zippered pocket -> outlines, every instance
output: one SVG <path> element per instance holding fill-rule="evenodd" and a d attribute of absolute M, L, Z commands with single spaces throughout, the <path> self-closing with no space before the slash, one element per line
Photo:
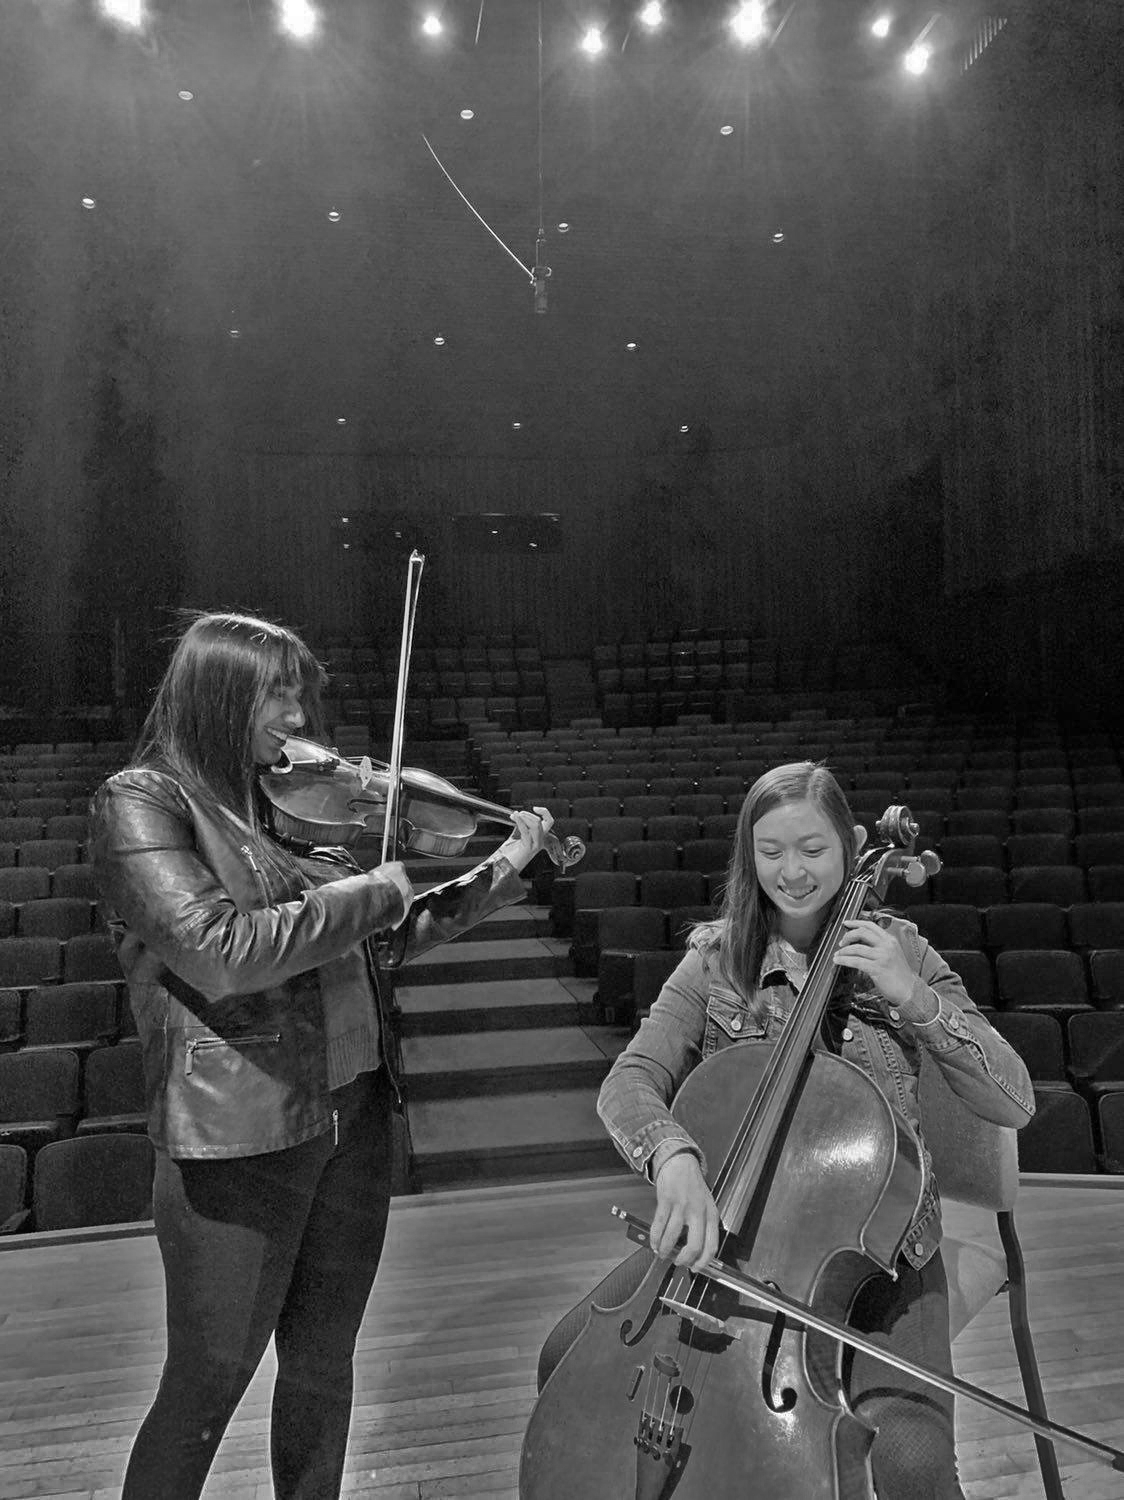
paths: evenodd
<path fill-rule="evenodd" d="M 213 1047 L 234 1047 L 246 1044 L 258 1044 L 277 1043 L 281 1040 L 280 1032 L 239 1036 L 229 1039 L 216 1036 L 187 1038 L 185 1044 L 185 1074 L 189 1075 L 193 1072 L 196 1050 Z"/>

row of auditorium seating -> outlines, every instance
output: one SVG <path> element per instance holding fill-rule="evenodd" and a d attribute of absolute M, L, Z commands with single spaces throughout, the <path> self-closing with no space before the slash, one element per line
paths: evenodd
<path fill-rule="evenodd" d="M 96 931 L 98 923 L 98 910 L 96 902 L 81 896 L 35 897 L 16 902 L 6 899 L 0 894 L 0 941 L 14 937 L 44 937 L 62 940 Z M 3 890 L 2 878 L 5 872 L 0 869 L 0 893 Z"/>
<path fill-rule="evenodd" d="M 130 742 L 125 740 L 28 741 L 7 737 L 3 731 L 3 721 L 0 719 L 0 769 L 7 769 L 11 764 L 34 763 L 45 767 L 114 765 L 130 752 Z"/>
<path fill-rule="evenodd" d="M 17 904 L 24 902 L 55 897 L 65 898 L 82 897 L 94 902 L 98 895 L 93 867 L 85 862 L 57 862 L 52 867 L 4 861 L 4 847 L 0 845 L 0 899 Z"/>
<path fill-rule="evenodd" d="M 91 1050 L 136 1037 L 135 1021 L 126 997 L 124 983 L 118 970 L 117 980 L 110 979 L 42 985 L 24 989 L 0 988 L 0 1054 L 19 1049 L 68 1048 L 83 1056 Z"/>
<path fill-rule="evenodd" d="M 32 1159 L 23 1147 L 0 1140 L 0 1233 L 65 1230 L 121 1223 L 135 1223 L 151 1219 L 154 1151 L 146 1135 L 89 1134 L 72 1136 L 45 1145 Z"/>
<path fill-rule="evenodd" d="M 62 939 L 48 936 L 12 936 L 0 938 L 0 987 L 24 991 L 47 985 L 96 980 L 120 981 L 121 973 L 111 936 L 105 931 L 91 931 Z"/>
<path fill-rule="evenodd" d="M 119 982 L 39 986 L 25 993 L 0 988 L 0 1233 L 109 1223 L 150 1217 L 152 1154 L 146 1131 L 141 1051 Z M 116 1147 L 106 1143 L 117 1136 L 127 1136 L 133 1144 Z"/>
<path fill-rule="evenodd" d="M 470 696 L 515 695 L 546 692 L 546 675 L 541 667 L 512 670 L 486 668 L 469 671 L 447 671 L 437 672 L 415 671 L 411 665 L 409 688 L 411 696 L 426 698 L 441 695 L 457 697 Z M 397 686 L 397 669 L 391 672 L 343 673 L 333 676 L 321 695 L 324 702 L 339 698 L 395 696 Z"/>
<path fill-rule="evenodd" d="M 410 698 L 407 705 L 406 722 L 412 733 L 463 738 L 470 724 L 483 720 L 505 727 L 545 727 L 549 721 L 548 699 L 541 694 L 510 695 Z M 393 720 L 395 701 L 392 697 L 357 697 L 325 701 L 325 712 L 329 722 L 366 726 L 374 737 L 386 743 Z"/>
<path fill-rule="evenodd" d="M 0 834 L 0 867 L 37 867 L 51 871 L 62 865 L 81 863 L 85 843 L 73 838 L 45 838 L 41 837 L 21 838 L 18 842 L 7 838 Z M 0 825 L 7 821 L 0 819 Z"/>
<path fill-rule="evenodd" d="M 543 657 L 540 648 L 534 643 L 514 644 L 511 640 L 490 641 L 467 637 L 458 644 L 435 647 L 415 645 L 410 658 L 411 681 L 416 673 L 541 670 Z M 363 643 L 326 645 L 322 659 L 326 670 L 333 678 L 338 674 L 384 673 L 396 681 L 399 657 L 384 647 Z"/>

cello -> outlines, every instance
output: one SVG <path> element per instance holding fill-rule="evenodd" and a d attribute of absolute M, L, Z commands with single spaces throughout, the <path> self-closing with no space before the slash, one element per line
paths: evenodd
<path fill-rule="evenodd" d="M 868 1453 L 873 1431 L 849 1409 L 846 1394 L 845 1348 L 857 1348 L 940 1388 L 982 1401 L 1045 1436 L 1068 1440 L 1121 1471 L 1124 1454 L 889 1352 L 846 1325 L 859 1289 L 877 1269 L 892 1273 L 923 1191 L 920 1138 L 862 1071 L 825 1047 L 821 1029 L 838 972 L 831 960 L 847 922 L 899 872 L 918 884 L 932 868 L 911 853 L 916 827 L 904 808 L 890 808 L 878 825 L 880 843 L 860 857 L 832 912 L 784 1031 L 777 1042 L 744 1041 L 706 1057 L 685 1080 L 670 1109 L 714 1169 L 708 1179 L 720 1216 L 719 1254 L 699 1273 L 641 1251 L 610 1277 L 632 1292 L 619 1306 L 588 1306 L 588 1319 L 546 1380 L 526 1429 L 520 1465 L 520 1500 L 725 1500 L 737 1496 L 790 1500 L 867 1500 L 872 1493 Z M 634 1241 L 647 1246 L 646 1224 L 616 1210 Z"/>

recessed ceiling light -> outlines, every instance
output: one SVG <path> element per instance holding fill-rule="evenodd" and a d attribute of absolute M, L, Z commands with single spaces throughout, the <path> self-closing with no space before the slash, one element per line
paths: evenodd
<path fill-rule="evenodd" d="M 438 334 L 433 338 L 434 345 L 439 347 L 444 346 L 446 341 L 443 335 Z"/>
<path fill-rule="evenodd" d="M 474 119 L 474 110 L 465 108 L 460 111 L 460 119 L 467 121 Z"/>
<path fill-rule="evenodd" d="M 340 213 L 337 210 L 333 209 L 329 211 L 327 216 L 330 221 L 334 223 L 339 221 L 341 217 Z"/>
<path fill-rule="evenodd" d="M 194 97 L 193 93 L 189 90 L 184 89 L 179 91 L 178 94 L 179 99 L 185 102 L 188 102 L 192 101 Z"/>
<path fill-rule="evenodd" d="M 772 236 L 773 243 L 782 243 L 785 237 L 783 231 L 775 231 Z"/>
<path fill-rule="evenodd" d="M 562 221 L 557 224 L 558 232 L 564 234 L 569 232 L 571 226 L 568 222 Z"/>
<path fill-rule="evenodd" d="M 726 124 L 720 127 L 720 134 L 727 137 L 733 133 L 733 129 L 732 125 Z"/>

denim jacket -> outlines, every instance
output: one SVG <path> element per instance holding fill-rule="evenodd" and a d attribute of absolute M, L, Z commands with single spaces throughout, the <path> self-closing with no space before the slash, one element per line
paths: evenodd
<path fill-rule="evenodd" d="M 719 968 L 717 946 L 702 938 L 688 950 L 625 1051 L 617 1058 L 601 1089 L 597 1109 L 617 1148 L 634 1169 L 651 1176 L 675 1150 L 686 1148 L 704 1156 L 668 1108 L 681 1083 L 698 1063 L 720 1048 L 751 1039 L 774 1041 L 782 1031 L 800 982 L 788 945 L 774 941 L 766 952 L 752 1004 L 731 987 Z M 958 977 L 911 923 L 882 912 L 874 917 L 894 934 L 917 978 L 908 1009 L 932 1009 L 931 995 L 938 1007 L 931 1021 L 913 1024 L 870 989 L 857 985 L 837 1037 L 841 1056 L 862 1068 L 893 1107 L 921 1135 L 918 1092 L 922 1047 L 927 1049 L 951 1088 L 970 1110 L 986 1120 L 1019 1129 L 1034 1115 L 1033 1085 L 1023 1061 L 977 1010 Z M 941 1233 L 939 1196 L 928 1151 L 923 1148 L 923 1191 L 902 1252 L 916 1267 L 925 1263 L 937 1250 Z"/>

